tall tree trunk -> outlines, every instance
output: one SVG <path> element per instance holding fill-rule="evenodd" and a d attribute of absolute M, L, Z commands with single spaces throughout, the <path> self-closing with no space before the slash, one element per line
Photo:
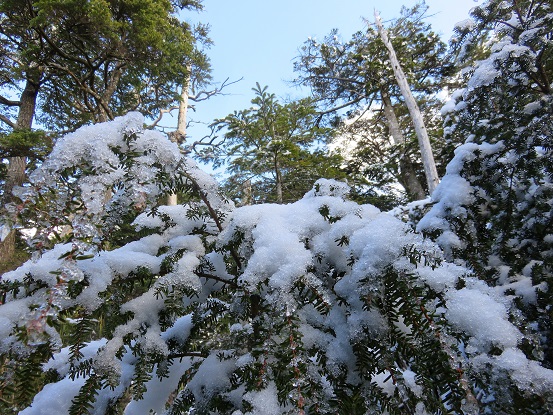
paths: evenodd
<path fill-rule="evenodd" d="M 187 116 L 189 101 L 189 96 L 190 74 L 191 67 L 189 65 L 188 70 L 189 75 L 185 80 L 182 87 L 180 98 L 177 126 L 177 130 L 173 133 L 174 141 L 179 145 L 186 141 L 187 120 Z M 174 206 L 178 204 L 178 199 L 176 193 L 170 193 L 167 198 L 167 205 Z"/>
<path fill-rule="evenodd" d="M 105 76 L 110 76 L 104 80 L 106 87 L 103 93 L 99 95 L 96 101 L 98 112 L 97 123 L 106 122 L 113 119 L 114 115 L 110 109 L 109 104 L 112 100 L 115 92 L 119 84 L 121 78 L 123 74 L 125 68 L 125 64 L 118 64 L 118 66 L 113 70 L 111 75 L 105 74 Z"/>
<path fill-rule="evenodd" d="M 414 200 L 420 200 L 426 197 L 425 192 L 417 176 L 412 162 L 407 155 L 401 155 L 399 165 L 400 175 L 399 180 L 406 190 L 409 196 Z M 394 111 L 389 94 L 382 88 L 381 94 L 383 105 L 384 114 L 387 121 L 394 146 L 395 145 L 406 142 Z"/>
<path fill-rule="evenodd" d="M 5 207 L 14 201 L 14 197 L 12 193 L 14 188 L 23 184 L 26 177 L 26 157 L 9 157 L 1 207 L 2 215 L 5 219 L 5 226 L 14 222 L 16 218 L 10 215 Z M 30 130 L 34 117 L 37 97 L 40 85 L 40 80 L 41 74 L 38 73 L 28 76 L 25 87 L 21 96 L 20 105 L 16 126 L 16 130 Z M 9 233 L 0 243 L 0 264 L 4 264 L 12 258 L 15 251 L 15 232 L 11 229 Z"/>
<path fill-rule="evenodd" d="M 181 99 L 179 105 L 179 109 L 177 127 L 177 143 L 180 144 L 186 141 L 187 120 L 187 116 L 189 101 L 189 93 L 190 75 L 185 81 L 182 87 L 181 95 Z"/>
<path fill-rule="evenodd" d="M 274 162 L 275 175 L 276 183 L 276 202 L 280 204 L 284 203 L 283 202 L 282 178 L 282 174 L 280 168 L 280 164 L 278 158 L 278 157 L 275 153 Z"/>
<path fill-rule="evenodd" d="M 423 119 L 422 115 L 414 98 L 411 92 L 409 85 L 397 58 L 394 48 L 388 38 L 386 30 L 383 27 L 378 13 L 375 10 L 375 18 L 379 34 L 388 51 L 389 56 L 396 79 L 401 92 L 404 98 L 413 122 L 418 139 L 424 168 L 429 191 L 431 195 L 439 183 L 439 179 L 430 143 Z"/>
<path fill-rule="evenodd" d="M 242 196 L 241 206 L 247 206 L 252 204 L 252 187 L 251 180 L 249 179 L 242 184 L 242 190 L 243 198 Z"/>

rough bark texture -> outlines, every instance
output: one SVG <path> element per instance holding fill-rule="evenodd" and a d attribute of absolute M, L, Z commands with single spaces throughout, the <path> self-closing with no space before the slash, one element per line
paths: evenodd
<path fill-rule="evenodd" d="M 402 94 L 404 98 L 413 122 L 418 139 L 428 187 L 430 194 L 434 191 L 439 182 L 439 178 L 430 143 L 423 119 L 422 115 L 414 98 L 411 92 L 409 85 L 397 58 L 393 46 L 389 40 L 386 31 L 383 27 L 378 15 L 375 11 L 375 18 L 379 34 L 384 44 L 388 50 L 389 57 L 391 62 L 393 71 Z"/>
<path fill-rule="evenodd" d="M 8 158 L 8 166 L 7 170 L 5 183 L 4 188 L 4 192 L 2 200 L 3 208 L 7 204 L 13 202 L 13 197 L 12 192 L 14 187 L 22 185 L 24 183 L 26 175 L 25 173 L 26 167 L 26 161 L 25 157 L 12 157 Z"/>
<path fill-rule="evenodd" d="M 98 117 L 97 122 L 106 122 L 113 119 L 114 115 L 110 109 L 109 110 L 109 105 L 118 86 L 124 70 L 125 65 L 120 64 L 113 70 L 111 75 L 107 74 L 105 75 L 106 77 L 105 82 L 106 88 L 102 94 L 98 94 L 97 103 Z"/>
<path fill-rule="evenodd" d="M 403 155 L 400 159 L 400 163 L 399 168 L 400 172 L 399 183 L 403 186 L 410 197 L 414 200 L 420 200 L 426 197 L 425 191 L 418 178 L 412 162 L 407 155 Z M 388 124 L 393 143 L 395 145 L 406 142 L 395 114 L 389 95 L 382 89 L 381 94 L 383 105 L 384 114 Z"/>
<path fill-rule="evenodd" d="M 1 211 L 5 221 L 9 224 L 14 222 L 15 218 L 10 215 L 6 209 L 6 206 L 14 201 L 14 197 L 12 193 L 14 187 L 20 186 L 24 183 L 26 176 L 26 161 L 25 157 L 9 157 L 6 178 L 3 191 Z M 20 107 L 16 125 L 17 129 L 31 129 L 36 107 L 36 103 L 39 87 L 39 82 L 40 76 L 37 75 L 33 78 L 27 79 L 26 85 L 20 100 Z M 11 231 L 7 237 L 0 241 L 0 264 L 2 265 L 11 260 L 15 250 L 15 232 Z"/>
<path fill-rule="evenodd" d="M 247 179 L 242 185 L 243 196 L 242 198 L 241 205 L 244 206 L 251 205 L 252 203 L 252 187 L 251 180 Z"/>
<path fill-rule="evenodd" d="M 9 269 L 8 263 L 13 256 L 14 256 L 16 240 L 15 239 L 15 232 L 11 231 L 8 235 L 0 244 L 0 269 L 8 271 Z"/>

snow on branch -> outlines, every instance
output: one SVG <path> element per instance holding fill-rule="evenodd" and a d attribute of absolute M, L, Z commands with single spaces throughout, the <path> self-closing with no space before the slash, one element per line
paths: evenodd
<path fill-rule="evenodd" d="M 489 400 L 506 398 L 512 387 L 521 393 L 548 397 L 553 387 L 553 372 L 528 357 L 518 348 L 526 335 L 509 319 L 514 298 L 488 286 L 466 267 L 446 261 L 440 247 L 392 215 L 346 199 L 350 189 L 344 183 L 322 179 L 299 201 L 285 205 L 266 204 L 236 208 L 218 193 L 216 180 L 202 172 L 159 132 L 143 130 L 141 115 L 134 113 L 105 124 L 86 127 L 62 139 L 33 179 L 73 204 L 67 214 L 77 216 L 107 242 L 98 248 L 82 245 L 76 232 L 14 271 L 4 274 L 0 283 L 0 354 L 7 358 L 4 370 L 18 380 L 25 376 L 27 388 L 17 396 L 26 407 L 21 414 L 105 412 L 108 405 L 121 404 L 127 413 L 208 411 L 233 414 L 276 413 L 336 413 L 356 401 L 364 411 L 401 410 L 407 405 L 421 413 L 451 412 L 476 414 Z M 178 187 L 180 179 L 190 195 L 183 205 L 164 206 L 153 203 L 165 186 Z M 145 199 L 145 205 L 135 212 L 124 239 L 116 237 L 128 216 L 116 216 L 108 205 L 134 206 Z M 46 193 L 26 203 L 40 207 Z M 59 178 L 69 167 L 71 175 Z"/>

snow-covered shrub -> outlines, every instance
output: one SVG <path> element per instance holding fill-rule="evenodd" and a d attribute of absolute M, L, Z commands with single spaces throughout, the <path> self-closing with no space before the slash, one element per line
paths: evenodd
<path fill-rule="evenodd" d="M 30 218 L 30 222 L 38 231 L 32 242 L 39 247 L 47 245 L 49 241 L 62 242 L 69 238 L 89 246 L 101 246 L 105 243 L 113 243 L 115 239 L 111 233 L 120 231 L 125 221 L 130 222 L 136 215 L 157 204 L 161 196 L 177 189 L 193 185 L 188 175 L 197 170 L 193 161 L 183 158 L 177 145 L 166 139 L 157 132 L 143 129 L 144 119 L 140 113 L 132 113 L 100 126 L 87 126 L 61 138 L 43 165 L 30 175 L 31 187 L 18 188 L 17 194 L 22 201 L 18 208 L 22 216 Z M 216 183 L 210 178 L 204 185 L 216 188 Z"/>
<path fill-rule="evenodd" d="M 172 153 L 185 189 L 190 190 L 190 202 L 177 206 L 159 206 L 144 210 L 133 219 L 135 234 L 124 244 L 110 250 L 109 212 L 89 217 L 103 243 L 73 243 L 81 237 L 73 235 L 2 278 L 0 315 L 1 411 L 24 414 L 147 413 L 183 414 L 386 413 L 395 414 L 484 413 L 494 405 L 509 413 L 513 393 L 538 402 L 546 411 L 552 409 L 553 372 L 525 353 L 524 345 L 531 340 L 511 321 L 514 297 L 503 291 L 491 288 L 466 267 L 446 261 L 438 245 L 419 235 L 400 220 L 369 205 L 360 205 L 348 200 L 345 184 L 321 179 L 304 198 L 290 205 L 260 205 L 235 208 L 218 195 L 215 183 L 188 160 Z M 92 144 L 96 138 L 118 141 L 126 136 L 125 128 L 137 115 L 76 132 Z M 138 141 L 150 136 L 157 149 L 167 145 L 162 134 L 134 129 Z M 119 198 L 131 206 L 137 185 L 123 188 Z M 75 196 L 77 211 L 89 208 L 80 198 L 84 191 Z M 58 147 L 52 157 L 69 150 Z M 533 287 L 525 287 L 530 303 Z M 66 139 L 57 146 L 71 145 Z"/>
<path fill-rule="evenodd" d="M 474 62 L 464 70 L 467 80 L 465 88 L 455 92 L 442 112 L 446 120 L 445 137 L 453 142 L 465 142 L 456 149 L 454 158 L 447 167 L 447 173 L 433 196 L 433 207 L 418 223 L 417 230 L 431 237 L 444 249 L 447 259 L 472 269 L 475 275 L 495 291 L 511 298 L 512 305 L 509 309 L 509 318 L 525 335 L 518 346 L 532 362 L 553 370 L 553 236 L 553 154 L 552 150 L 553 124 L 553 94 L 551 81 L 553 77 L 553 10 L 550 2 L 506 1 L 490 0 L 475 8 L 471 24 L 463 26 L 464 34 L 459 40 L 465 52 L 482 43 L 482 37 L 487 34 L 488 57 Z M 541 402 L 512 392 L 510 402 L 520 413 L 531 408 L 542 414 Z M 490 406 L 494 413 L 501 412 L 505 401 L 498 399 Z M 497 378 L 498 385 L 505 380 Z"/>

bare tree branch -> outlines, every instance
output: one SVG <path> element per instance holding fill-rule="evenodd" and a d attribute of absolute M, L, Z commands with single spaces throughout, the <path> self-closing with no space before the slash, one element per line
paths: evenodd
<path fill-rule="evenodd" d="M 231 287 L 236 289 L 240 287 L 235 283 L 235 282 L 224 279 L 220 277 L 214 275 L 201 272 L 196 272 L 197 275 L 202 278 L 214 280 L 230 286 Z"/>
<path fill-rule="evenodd" d="M 201 91 L 194 95 L 189 95 L 189 100 L 196 102 L 198 102 L 206 100 L 213 96 L 218 95 L 226 95 L 221 93 L 224 88 L 239 82 L 244 79 L 242 78 L 228 83 L 229 79 L 228 77 L 220 86 L 212 90 L 208 91 Z"/>
<path fill-rule="evenodd" d="M 16 128 L 16 124 L 13 122 L 7 117 L 1 114 L 0 115 L 0 121 L 4 122 L 5 123 L 9 126 L 14 129 Z"/>
<path fill-rule="evenodd" d="M 0 95 L 0 104 L 1 104 L 9 106 L 20 106 L 21 104 L 21 102 L 20 101 L 16 101 L 10 100 Z"/>
<path fill-rule="evenodd" d="M 164 115 L 165 114 L 170 113 L 174 110 L 179 109 L 179 106 L 172 106 L 166 109 L 161 109 L 159 114 L 152 124 L 148 125 L 148 127 L 146 128 L 152 129 L 157 126 L 162 119 Z"/>
<path fill-rule="evenodd" d="M 185 357 L 196 357 L 207 358 L 208 354 L 200 352 L 186 352 L 184 353 L 178 353 L 170 354 L 166 357 L 169 359 L 181 359 Z"/>
<path fill-rule="evenodd" d="M 199 102 L 204 101 L 216 95 L 226 95 L 222 93 L 223 89 L 233 84 L 240 82 L 243 78 L 230 82 L 228 77 L 220 86 L 208 91 L 201 91 L 194 95 L 189 95 L 188 99 L 194 102 Z M 175 110 L 180 109 L 178 105 L 164 109 L 160 110 L 158 117 L 147 128 L 151 129 L 157 126 L 162 119 L 164 115 L 170 113 Z M 189 105 L 188 108 L 195 111 L 194 105 Z"/>
<path fill-rule="evenodd" d="M 192 152 L 198 153 L 196 149 L 197 146 L 211 146 L 216 147 L 222 144 L 224 140 L 218 143 L 214 142 L 220 137 L 214 133 L 219 130 L 217 130 L 217 124 L 212 124 L 209 126 L 211 131 L 210 134 L 206 135 L 200 139 L 186 146 L 185 152 L 188 154 Z M 209 141 L 203 141 L 207 139 Z"/>
<path fill-rule="evenodd" d="M 339 110 L 345 108 L 349 106 L 357 103 L 361 101 L 366 98 L 368 97 L 364 95 L 362 95 L 355 99 L 347 102 L 341 105 L 334 107 L 331 108 L 327 110 L 318 112 L 319 115 L 322 116 Z"/>

